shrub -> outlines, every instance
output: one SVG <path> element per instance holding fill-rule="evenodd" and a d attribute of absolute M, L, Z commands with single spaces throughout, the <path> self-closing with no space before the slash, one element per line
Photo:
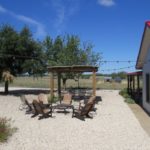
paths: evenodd
<path fill-rule="evenodd" d="M 51 98 L 51 96 L 48 96 L 48 102 L 51 103 L 56 103 L 58 101 L 58 97 L 54 96 Z"/>
<path fill-rule="evenodd" d="M 119 94 L 123 96 L 125 99 L 124 101 L 131 104 L 134 104 L 135 102 L 128 93 L 127 90 L 128 89 L 124 89 L 120 91 Z"/>
<path fill-rule="evenodd" d="M 4 142 L 7 141 L 8 137 L 12 135 L 16 130 L 18 128 L 11 128 L 10 121 L 10 119 L 2 118 L 0 118 L 0 142 Z"/>
<path fill-rule="evenodd" d="M 132 104 L 136 103 L 135 102 L 132 98 L 126 98 L 124 101 L 127 103 Z"/>

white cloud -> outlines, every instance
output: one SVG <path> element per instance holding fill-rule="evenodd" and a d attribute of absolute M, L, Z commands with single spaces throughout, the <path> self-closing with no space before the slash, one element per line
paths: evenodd
<path fill-rule="evenodd" d="M 45 30 L 44 25 L 37 21 L 29 17 L 24 16 L 19 14 L 17 14 L 9 10 L 8 10 L 0 5 L 0 12 L 8 14 L 8 15 L 14 17 L 12 18 L 16 18 L 16 19 L 29 24 L 35 26 L 36 26 L 36 31 L 35 36 L 38 37 L 42 37 L 46 35 L 46 31 Z"/>
<path fill-rule="evenodd" d="M 0 5 L 0 12 L 5 13 L 6 11 L 6 9 Z"/>
<path fill-rule="evenodd" d="M 115 4 L 114 0 L 98 0 L 98 4 L 102 5 L 103 6 L 109 7 L 115 5 Z"/>
<path fill-rule="evenodd" d="M 65 1 L 59 0 L 51 0 L 52 4 L 53 8 L 54 7 L 56 14 L 56 20 L 54 22 L 54 26 L 56 29 L 58 34 L 60 34 L 65 27 L 67 22 L 72 16 L 76 14 L 79 9 L 79 0 L 63 0 Z"/>
<path fill-rule="evenodd" d="M 44 28 L 44 25 L 33 19 L 22 15 L 16 15 L 15 17 L 19 20 L 20 20 L 27 23 L 34 25 L 37 27 L 37 32 L 36 30 L 35 36 L 38 37 L 45 36 L 46 34 L 46 32 Z"/>
<path fill-rule="evenodd" d="M 28 23 L 38 25 L 39 24 L 41 23 L 39 23 L 33 19 L 30 18 L 22 15 L 15 15 L 15 17 L 19 20 L 24 21 L 22 22 L 27 22 Z"/>

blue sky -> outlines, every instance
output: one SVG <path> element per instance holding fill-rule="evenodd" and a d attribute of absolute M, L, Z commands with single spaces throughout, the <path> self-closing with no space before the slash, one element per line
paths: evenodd
<path fill-rule="evenodd" d="M 31 29 L 35 38 L 39 39 L 43 39 L 46 35 L 50 35 L 53 39 L 58 35 L 70 34 L 74 34 L 79 36 L 82 41 L 89 41 L 93 43 L 95 51 L 102 52 L 103 60 L 112 61 L 126 61 L 130 60 L 132 61 L 136 61 L 144 28 L 145 21 L 150 20 L 150 15 L 149 11 L 150 1 L 148 0 L 29 0 L 24 1 L 18 0 L 0 0 L 0 23 L 8 23 L 14 26 L 19 31 L 24 25 L 28 25 Z M 104 64 L 100 67 L 100 72 L 104 73 L 108 73 L 122 71 L 124 70 L 128 72 L 134 71 L 134 67 L 128 68 L 125 67 L 131 66 L 135 66 L 135 62 L 125 62 L 119 63 L 113 62 L 109 62 Z M 121 68 L 125 68 L 127 69 L 118 70 Z"/>

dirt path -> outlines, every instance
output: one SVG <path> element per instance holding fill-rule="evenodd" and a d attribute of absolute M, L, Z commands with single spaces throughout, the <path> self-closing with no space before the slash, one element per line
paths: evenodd
<path fill-rule="evenodd" d="M 143 109 L 143 108 L 136 104 L 128 104 L 128 105 L 138 120 L 142 127 L 147 133 L 150 137 L 150 117 Z"/>

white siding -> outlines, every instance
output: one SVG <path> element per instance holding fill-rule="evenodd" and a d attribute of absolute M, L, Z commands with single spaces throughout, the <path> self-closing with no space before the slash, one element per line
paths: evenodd
<path fill-rule="evenodd" d="M 145 62 L 143 68 L 143 106 L 146 110 L 147 111 L 150 113 L 150 102 L 147 102 L 146 99 L 146 75 L 147 73 L 150 74 L 150 49 L 149 47 L 148 51 Z"/>

